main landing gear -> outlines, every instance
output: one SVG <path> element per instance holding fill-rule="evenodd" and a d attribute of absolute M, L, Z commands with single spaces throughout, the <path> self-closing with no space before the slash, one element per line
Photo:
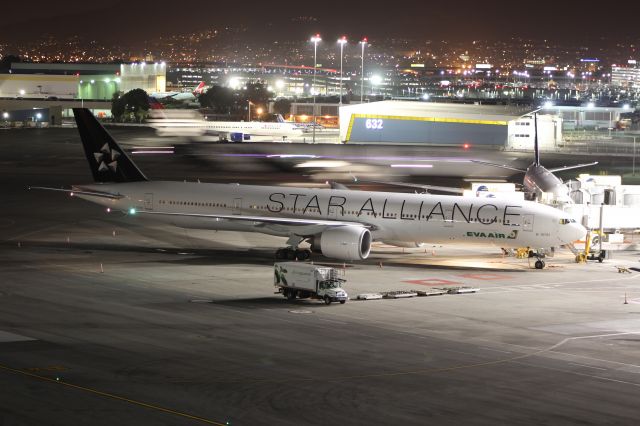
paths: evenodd
<path fill-rule="evenodd" d="M 311 255 L 311 251 L 307 249 L 294 249 L 290 247 L 282 248 L 277 250 L 275 255 L 276 259 L 281 260 L 294 260 L 303 261 L 309 259 Z"/>

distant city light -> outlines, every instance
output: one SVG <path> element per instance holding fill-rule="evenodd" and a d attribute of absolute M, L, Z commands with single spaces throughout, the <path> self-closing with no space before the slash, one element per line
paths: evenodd
<path fill-rule="evenodd" d="M 239 78 L 237 77 L 233 77 L 229 79 L 228 86 L 233 89 L 238 89 L 241 83 Z"/>
<path fill-rule="evenodd" d="M 42 114 L 38 112 L 37 114 L 36 112 L 36 119 L 38 119 L 38 120 L 42 118 Z"/>
<path fill-rule="evenodd" d="M 378 75 L 375 75 L 371 76 L 370 80 L 373 85 L 380 85 L 382 82 L 382 77 Z"/>
<path fill-rule="evenodd" d="M 277 80 L 275 83 L 275 87 L 278 89 L 283 89 L 285 86 L 285 82 L 282 80 Z"/>
<path fill-rule="evenodd" d="M 628 104 L 624 104 L 623 107 L 623 109 L 627 110 L 630 109 L 630 105 Z"/>
<path fill-rule="evenodd" d="M 544 104 L 544 108 L 548 109 L 549 108 L 553 107 L 553 102 L 549 101 L 546 101 Z"/>
<path fill-rule="evenodd" d="M 588 108 L 593 108 L 595 107 L 595 103 L 593 102 L 589 102 L 587 105 Z"/>
<path fill-rule="evenodd" d="M 7 112 L 3 112 L 3 117 L 6 121 L 9 117 L 9 113 Z"/>
<path fill-rule="evenodd" d="M 20 89 L 19 92 L 20 95 L 24 95 L 26 93 L 24 89 Z"/>

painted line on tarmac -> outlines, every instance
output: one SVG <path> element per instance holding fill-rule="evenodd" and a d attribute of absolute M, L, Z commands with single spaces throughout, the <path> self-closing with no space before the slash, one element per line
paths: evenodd
<path fill-rule="evenodd" d="M 594 280 L 567 281 L 551 282 L 539 283 L 547 286 L 556 285 L 560 285 L 560 287 L 556 287 L 556 289 L 562 289 L 562 286 L 569 284 L 582 284 L 604 282 L 617 282 L 631 280 L 640 277 L 640 274 L 636 274 L 636 275 L 620 278 L 592 279 Z M 504 286 L 496 285 L 496 286 L 484 288 L 487 290 L 492 289 L 499 290 L 513 288 L 522 287 L 522 285 L 510 285 Z M 540 285 L 538 284 L 532 284 L 535 285 Z"/>
<path fill-rule="evenodd" d="M 42 381 L 61 385 L 88 393 L 116 400 L 124 402 L 157 411 L 181 417 L 187 419 L 203 423 L 221 426 L 225 426 L 226 424 L 207 419 L 186 413 L 139 401 L 102 391 L 62 381 L 39 375 L 18 369 L 13 368 L 0 364 L 0 369 L 12 373 L 25 376 Z"/>

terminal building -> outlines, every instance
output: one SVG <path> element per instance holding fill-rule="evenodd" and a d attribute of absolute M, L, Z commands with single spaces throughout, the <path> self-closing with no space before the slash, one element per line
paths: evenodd
<path fill-rule="evenodd" d="M 424 144 L 459 146 L 481 146 L 497 148 L 529 149 L 533 147 L 535 132 L 530 108 L 517 108 L 505 106 L 439 103 L 403 101 L 382 101 L 377 102 L 349 105 L 340 107 L 340 138 L 343 143 Z M 538 115 L 538 135 L 541 148 L 552 148 L 562 139 L 562 130 L 561 119 L 552 115 Z"/>
<path fill-rule="evenodd" d="M 633 67 L 613 66 L 611 74 L 611 82 L 612 86 L 625 88 L 632 89 L 640 89 L 640 67 Z"/>
<path fill-rule="evenodd" d="M 61 117 L 71 117 L 71 108 L 85 106 L 92 109 L 97 116 L 110 115 L 111 103 L 114 94 L 139 88 L 149 92 L 164 92 L 166 88 L 166 64 L 162 63 L 149 64 L 142 62 L 127 64 L 20 63 L 13 63 L 9 74 L 0 74 L 0 111 L 14 117 L 22 116 L 22 114 L 9 114 L 15 110 L 59 108 L 61 112 L 40 115 L 50 117 L 49 124 L 59 124 Z"/>

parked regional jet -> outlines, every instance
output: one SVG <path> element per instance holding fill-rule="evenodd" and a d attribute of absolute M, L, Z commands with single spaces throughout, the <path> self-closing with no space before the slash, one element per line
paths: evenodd
<path fill-rule="evenodd" d="M 312 250 L 331 258 L 343 260 L 360 260 L 369 257 L 372 241 L 419 242 L 450 244 L 473 244 L 506 248 L 530 247 L 538 258 L 535 268 L 544 268 L 541 258 L 545 252 L 561 245 L 569 244 L 585 235 L 587 230 L 561 210 L 533 202 L 469 197 L 321 189 L 303 189 L 274 186 L 151 181 L 143 174 L 87 109 L 73 108 L 84 150 L 96 183 L 75 185 L 71 189 L 33 188 L 58 190 L 103 206 L 109 211 L 121 211 L 138 220 L 155 220 L 185 228 L 254 232 L 287 237 L 287 248 L 277 250 L 276 257 L 305 260 L 311 253 L 298 247 L 304 241 L 310 242 Z"/>
<path fill-rule="evenodd" d="M 533 111 L 534 125 L 534 162 L 525 170 L 502 164 L 498 164 L 476 160 L 472 162 L 517 171 L 525 174 L 523 184 L 525 192 L 529 194 L 532 199 L 539 199 L 543 192 L 552 194 L 553 200 L 558 203 L 573 203 L 569 193 L 569 187 L 553 173 L 556 172 L 595 165 L 599 162 L 594 162 L 561 167 L 550 169 L 545 168 L 540 162 L 540 157 L 537 130 L 537 112 Z"/>
<path fill-rule="evenodd" d="M 202 94 L 204 92 L 205 84 L 204 82 L 200 82 L 198 86 L 191 91 L 185 92 L 159 92 L 150 94 L 150 96 L 158 100 L 169 98 L 176 101 L 195 101 L 198 95 Z"/>
<path fill-rule="evenodd" d="M 230 140 L 236 142 L 248 141 L 253 136 L 265 136 L 277 138 L 302 137 L 306 131 L 305 127 L 293 122 L 280 121 L 276 122 L 266 122 L 240 121 L 236 122 L 226 121 L 207 121 L 203 119 L 201 114 L 193 110 L 165 110 L 153 110 L 148 121 L 159 136 L 192 136 L 217 135 L 220 140 Z"/>

